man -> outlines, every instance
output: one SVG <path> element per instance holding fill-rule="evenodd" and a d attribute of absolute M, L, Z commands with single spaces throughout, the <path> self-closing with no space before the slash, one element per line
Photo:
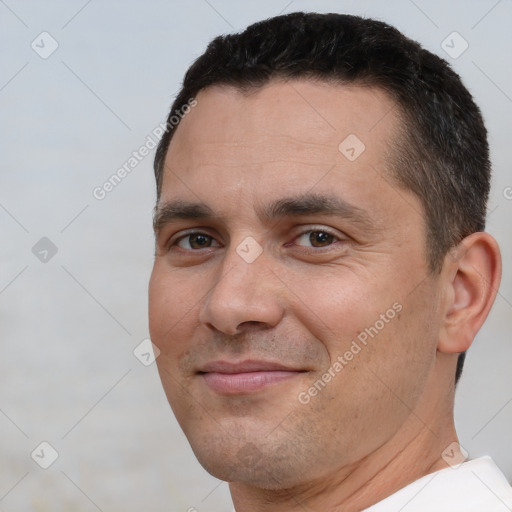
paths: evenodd
<path fill-rule="evenodd" d="M 485 128 L 478 107 L 448 64 L 384 23 L 351 16 L 296 13 L 257 23 L 240 34 L 216 38 L 190 68 L 168 118 L 168 128 L 154 159 L 158 197 L 155 216 L 156 256 L 150 286 L 150 332 L 159 351 L 158 368 L 169 402 L 200 463 L 213 475 L 228 482 L 237 512 L 286 511 L 512 510 L 512 489 L 489 457 L 468 461 L 457 440 L 453 419 L 454 389 L 461 372 L 465 353 L 488 314 L 498 289 L 501 269 L 500 254 L 495 240 L 483 231 L 490 170 Z"/>

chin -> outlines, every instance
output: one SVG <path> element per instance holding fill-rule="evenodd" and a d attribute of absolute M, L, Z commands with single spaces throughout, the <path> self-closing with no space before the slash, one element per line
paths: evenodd
<path fill-rule="evenodd" d="M 274 460 L 263 457 L 256 461 L 246 462 L 241 462 L 235 458 L 230 460 L 225 457 L 210 458 L 208 457 L 198 457 L 198 460 L 206 471 L 216 478 L 231 483 L 240 483 L 266 490 L 277 490 L 291 487 L 297 484 L 293 475 L 285 475 L 280 466 L 276 466 Z"/>
<path fill-rule="evenodd" d="M 263 489 L 272 490 L 286 489 L 301 484 L 300 477 L 307 474 L 311 475 L 311 458 L 308 464 L 304 465 L 304 460 L 296 446 L 291 445 L 290 441 L 276 440 L 271 441 L 263 435 L 258 436 L 245 434 L 243 439 L 239 437 L 243 429 L 239 428 L 236 437 L 223 430 L 219 435 L 220 426 L 213 435 L 187 436 L 196 457 L 205 470 L 213 476 L 223 481 L 243 483 Z"/>

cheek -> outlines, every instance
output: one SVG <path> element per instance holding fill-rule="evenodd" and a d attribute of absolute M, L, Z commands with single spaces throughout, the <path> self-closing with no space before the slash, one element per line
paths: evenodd
<path fill-rule="evenodd" d="M 310 332 L 326 346 L 332 362 L 339 355 L 350 349 L 351 342 L 359 338 L 362 343 L 375 332 L 375 323 L 379 333 L 387 329 L 400 313 L 400 305 L 393 307 L 399 297 L 386 282 L 380 282 L 374 278 L 366 280 L 352 269 L 339 267 L 327 272 L 318 272 L 305 279 L 295 281 L 301 283 L 293 289 L 299 299 L 294 306 L 296 316 L 305 327 Z"/>
<path fill-rule="evenodd" d="M 194 304 L 193 298 L 186 288 L 190 286 L 190 279 L 187 284 L 184 279 L 177 279 L 176 271 L 171 274 L 163 264 L 156 263 L 149 284 L 149 329 L 152 342 L 159 348 L 160 353 L 156 360 L 156 364 L 165 393 L 179 423 L 182 424 L 184 418 L 196 414 L 190 406 L 190 398 L 184 390 L 182 378 L 178 366 L 178 362 L 187 349 L 186 340 L 191 338 L 193 316 L 190 312 Z"/>
<path fill-rule="evenodd" d="M 197 308 L 197 298 L 190 291 L 191 284 L 190 279 L 180 279 L 176 272 L 168 272 L 163 265 L 156 262 L 149 284 L 149 327 L 152 342 L 160 349 L 162 356 L 184 350 L 183 343 L 179 340 L 185 340 L 195 324 L 194 319 L 194 308 Z"/>
<path fill-rule="evenodd" d="M 157 264 L 155 264 L 149 283 L 148 296 L 149 328 L 152 341 L 160 348 L 161 337 L 165 330 L 168 319 L 169 303 L 170 295 L 165 284 L 162 273 L 158 271 Z"/>
<path fill-rule="evenodd" d="M 429 303 L 435 300 L 431 290 L 421 287 L 412 295 L 406 291 L 412 289 L 406 275 L 400 275 L 396 272 L 388 278 L 368 275 L 343 268 L 336 268 L 331 274 L 300 281 L 294 291 L 299 298 L 294 307 L 295 315 L 300 323 L 322 344 L 328 356 L 324 361 L 320 372 L 328 372 L 333 375 L 332 382 L 322 393 L 326 399 L 347 401 L 347 410 L 354 409 L 353 397 L 358 396 L 372 407 L 380 400 L 388 406 L 394 403 L 393 392 L 406 399 L 414 400 L 425 379 L 435 359 L 435 313 Z M 319 379 L 318 373 L 313 380 Z"/>

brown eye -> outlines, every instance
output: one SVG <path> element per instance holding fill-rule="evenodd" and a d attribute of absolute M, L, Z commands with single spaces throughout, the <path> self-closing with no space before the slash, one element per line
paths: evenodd
<path fill-rule="evenodd" d="M 326 247 L 332 244 L 338 240 L 337 237 L 325 231 L 316 230 L 318 231 L 307 231 L 300 235 L 297 239 L 296 243 L 301 246 L 319 248 Z"/>
<path fill-rule="evenodd" d="M 320 231 L 312 231 L 309 236 L 309 241 L 313 247 L 322 247 L 330 245 L 334 242 L 334 236 L 328 233 Z"/>
<path fill-rule="evenodd" d="M 183 249 L 201 249 L 210 247 L 215 246 L 219 246 L 216 242 L 212 236 L 202 233 L 191 233 L 179 239 L 176 243 L 176 245 Z"/>

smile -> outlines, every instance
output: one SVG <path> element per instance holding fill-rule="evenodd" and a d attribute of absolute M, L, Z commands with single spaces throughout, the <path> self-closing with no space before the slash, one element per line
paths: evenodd
<path fill-rule="evenodd" d="M 230 363 L 223 361 L 218 361 L 204 366 L 199 373 L 204 382 L 212 391 L 222 394 L 243 394 L 262 390 L 270 386 L 304 373 L 304 370 L 287 368 L 277 363 L 257 361 L 248 361 L 241 363 Z"/>

